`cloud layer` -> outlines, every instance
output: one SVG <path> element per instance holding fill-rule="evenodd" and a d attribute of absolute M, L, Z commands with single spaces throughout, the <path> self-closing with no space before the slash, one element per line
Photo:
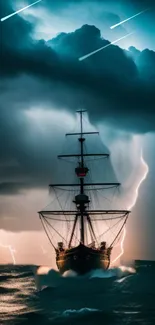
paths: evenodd
<path fill-rule="evenodd" d="M 107 44 L 109 41 L 102 38 L 98 27 L 86 25 L 71 33 L 62 33 L 47 43 L 43 41 L 34 42 L 31 37 L 33 27 L 19 16 L 17 16 L 1 24 L 2 34 L 1 68 L 1 74 L 4 79 L 9 78 L 13 78 L 23 75 L 28 75 L 38 79 L 38 83 L 43 80 L 47 82 L 53 91 L 51 92 L 46 91 L 46 100 L 53 103 L 58 108 L 63 106 L 71 110 L 74 110 L 81 105 L 88 110 L 93 121 L 99 121 L 103 119 L 111 123 L 117 123 L 119 128 L 127 128 L 132 131 L 143 132 L 154 130 L 155 126 L 154 120 L 155 116 L 155 52 L 151 51 L 147 49 L 141 52 L 131 47 L 129 51 L 125 51 L 117 46 L 113 45 L 99 53 L 82 62 L 77 61 L 79 57 Z M 45 100 L 44 94 L 32 93 L 31 89 L 27 89 L 27 93 L 30 92 L 29 101 L 34 101 L 39 102 Z M 12 10 L 3 7 L 3 14 Z M 5 82 L 5 89 L 2 91 L 7 91 L 7 85 Z M 22 101 L 19 94 L 17 100 Z"/>
<path fill-rule="evenodd" d="M 87 109 L 92 123 L 104 122 L 119 129 L 127 130 L 131 132 L 141 133 L 155 130 L 155 52 L 148 50 L 140 51 L 133 47 L 126 51 L 117 46 L 112 45 L 106 49 L 82 62 L 78 62 L 78 58 L 109 43 L 109 41 L 102 38 L 100 30 L 96 26 L 85 25 L 71 33 L 62 33 L 50 41 L 34 41 L 32 37 L 33 25 L 17 15 L 0 24 L 2 39 L 2 45 L 0 54 L 1 66 L 1 109 L 0 113 L 1 153 L 1 178 L 0 193 L 3 194 L 17 192 L 23 187 L 28 188 L 30 183 L 39 186 L 49 180 L 49 173 L 42 174 L 42 168 L 48 169 L 50 164 L 49 159 L 50 146 L 49 135 L 32 136 L 30 122 L 25 112 L 40 108 L 48 114 L 52 108 L 59 110 L 65 109 L 72 114 L 80 107 Z M 11 3 L 2 1 L 0 4 L 1 18 L 13 11 Z M 53 143 L 52 152 L 56 154 Z"/>

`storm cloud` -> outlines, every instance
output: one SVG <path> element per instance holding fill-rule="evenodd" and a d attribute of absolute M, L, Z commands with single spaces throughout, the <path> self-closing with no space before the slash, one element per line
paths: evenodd
<path fill-rule="evenodd" d="M 90 120 L 94 125 L 103 121 L 113 127 L 131 132 L 143 133 L 155 130 L 155 52 L 148 50 L 140 51 L 132 46 L 127 52 L 118 46 L 112 45 L 106 49 L 82 62 L 79 62 L 78 58 L 109 43 L 109 41 L 103 38 L 99 29 L 95 26 L 85 25 L 70 33 L 61 33 L 56 37 L 47 42 L 43 40 L 37 41 L 32 38 L 34 26 L 18 15 L 17 15 L 0 24 L 2 39 L 0 56 L 1 64 L 1 109 L 0 113 L 1 153 L 1 180 L 0 193 L 3 194 L 16 192 L 17 194 L 23 187 L 28 188 L 30 184 L 37 187 L 44 185 L 49 179 L 49 172 L 43 173 L 43 167 L 48 171 L 52 159 L 53 169 L 55 162 L 53 156 L 57 154 L 59 146 L 55 149 L 53 141 L 52 154 L 49 160 L 49 154 L 51 150 L 51 144 L 47 138 L 31 135 L 28 111 L 40 108 L 48 114 L 53 108 L 61 112 L 64 109 L 72 114 L 80 107 L 88 109 Z M 13 11 L 10 1 L 0 3 L 1 18 Z M 54 136 L 54 125 L 50 137 Z M 63 6 L 63 1 L 58 3 Z"/>
<path fill-rule="evenodd" d="M 99 29 L 94 26 L 85 25 L 71 33 L 62 33 L 50 41 L 34 41 L 31 36 L 33 28 L 31 24 L 26 22 L 21 17 L 17 16 L 1 24 L 2 33 L 1 60 L 1 72 L 2 82 L 7 78 L 11 78 L 15 82 L 14 78 L 24 75 L 28 75 L 38 79 L 38 84 L 42 80 L 46 81 L 52 91 L 46 91 L 46 101 L 53 102 L 57 108 L 66 107 L 72 111 L 81 105 L 89 111 L 91 119 L 94 123 L 103 119 L 110 123 L 115 124 L 117 115 L 117 127 L 123 128 L 138 132 L 146 132 L 154 130 L 155 126 L 155 52 L 149 50 L 139 51 L 131 47 L 128 52 L 118 47 L 113 45 L 83 62 L 79 62 L 78 58 L 96 49 L 105 45 L 109 42 L 102 37 Z M 45 93 L 32 92 L 29 86 L 27 92 L 28 101 L 41 102 L 45 100 Z M 7 82 L 1 89 L 2 97 L 7 88 Z M 6 8 L 3 8 L 3 15 L 7 12 Z M 21 101 L 20 94 L 18 94 L 19 103 Z M 14 89 L 14 97 L 17 93 Z"/>
<path fill-rule="evenodd" d="M 55 181 L 57 176 L 62 180 L 62 174 L 57 173 L 58 167 L 55 156 L 61 152 L 64 133 L 69 131 L 73 124 L 76 109 L 83 108 L 88 109 L 89 117 L 93 125 L 100 125 L 102 138 L 107 139 L 103 131 L 102 135 L 103 126 L 109 128 L 109 133 L 113 138 L 111 151 L 114 151 L 113 158 L 117 158 L 114 164 L 119 171 L 118 180 L 122 182 L 131 176 L 126 188 L 128 201 L 134 197 L 136 178 L 141 177 L 140 145 L 136 147 L 135 141 L 131 141 L 133 132 L 142 134 L 155 130 L 155 52 L 151 50 L 154 45 L 150 36 L 152 48 L 148 46 L 148 34 L 154 33 L 154 24 L 145 30 L 143 44 L 147 44 L 147 48 L 143 51 L 139 49 L 140 29 L 144 32 L 144 21 L 149 27 L 151 21 L 154 23 L 154 14 L 152 10 L 137 20 L 131 22 L 131 29 L 135 30 L 135 44 L 128 37 L 128 41 L 131 46 L 128 51 L 113 45 L 84 61 L 79 62 L 78 58 L 105 45 L 129 32 L 126 24 L 111 32 L 109 27 L 124 18 L 152 5 L 152 1 L 131 1 L 126 1 L 126 7 L 129 2 L 129 8 L 125 11 L 124 1 L 116 1 L 121 5 L 122 17 L 117 10 L 113 10 L 113 4 L 116 9 L 115 1 L 90 1 L 60 0 L 54 1 L 44 0 L 28 11 L 0 23 L 1 35 L 0 62 L 0 151 L 0 195 L 1 229 L 15 231 L 41 229 L 35 213 L 44 206 L 47 194 L 46 190 L 49 183 Z M 148 193 L 154 193 L 152 182 L 154 175 L 154 165 L 150 163 L 149 181 L 142 199 L 141 209 L 143 217 L 146 221 L 145 233 L 152 229 L 154 205 L 153 195 L 147 204 Z M 47 12 L 48 16 L 47 26 L 53 26 L 53 14 L 59 16 L 56 25 L 60 22 L 62 33 L 48 40 L 38 40 L 34 37 L 39 25 L 42 30 L 40 19 L 45 20 Z M 0 4 L 0 18 L 13 12 L 18 1 L 2 0 Z M 133 221 L 129 248 L 132 242 L 134 255 L 137 248 L 137 238 L 142 220 L 140 215 L 134 231 Z M 75 16 L 85 9 L 82 21 L 76 19 L 76 27 L 71 28 Z M 147 247 L 143 236 L 142 240 L 139 244 L 140 250 Z M 69 28 L 70 32 L 66 32 L 65 23 L 72 18 Z M 27 238 L 25 248 L 29 255 L 33 245 L 27 248 Z M 117 129 L 120 134 L 121 145 L 117 139 Z M 153 242 L 151 242 L 148 250 L 152 250 Z M 88 7 L 89 17 L 85 15 Z M 31 243 L 39 241 L 33 238 Z M 21 235 L 21 245 L 23 242 L 23 235 Z M 153 144 L 150 151 L 153 155 Z M 88 21 L 91 15 L 93 20 Z M 33 1 L 28 0 L 28 5 Z M 50 36 L 50 30 L 46 32 Z M 36 256 L 36 248 L 33 255 Z M 148 222 L 148 211 L 150 225 Z M 55 35 L 52 30 L 51 35 Z M 129 138 L 128 142 L 125 136 Z"/>

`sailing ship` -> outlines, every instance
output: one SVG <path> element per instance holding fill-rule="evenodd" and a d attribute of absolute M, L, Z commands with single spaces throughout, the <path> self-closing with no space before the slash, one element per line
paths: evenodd
<path fill-rule="evenodd" d="M 56 260 L 56 264 L 60 273 L 62 274 L 69 270 L 75 271 L 78 275 L 82 275 L 97 269 L 107 270 L 110 265 L 112 251 L 115 244 L 121 237 L 124 228 L 128 218 L 130 211 L 117 209 L 94 209 L 92 203 L 92 192 L 104 190 L 111 188 L 118 188 L 121 184 L 117 182 L 99 182 L 95 183 L 86 181 L 87 177 L 90 173 L 87 162 L 87 157 L 104 158 L 108 158 L 110 153 L 86 153 L 85 148 L 86 136 L 87 137 L 100 133 L 98 132 L 84 132 L 83 127 L 83 115 L 85 111 L 79 110 L 78 112 L 80 119 L 80 132 L 68 133 L 65 136 L 76 136 L 79 144 L 79 152 L 72 154 L 66 154 L 57 156 L 60 159 L 68 159 L 74 157 L 76 160 L 75 172 L 76 182 L 72 183 L 54 184 L 50 184 L 49 187 L 56 193 L 56 189 L 60 190 L 64 192 L 67 191 L 73 195 L 72 200 L 67 199 L 72 205 L 71 209 L 62 208 L 62 203 L 58 196 L 56 195 L 60 209 L 44 209 L 38 212 L 44 230 L 55 252 Z M 102 234 L 97 237 L 94 227 L 94 223 L 100 222 L 100 228 L 102 231 L 103 222 L 104 224 L 109 220 L 115 222 L 103 232 L 103 237 L 117 225 L 121 225 L 120 226 L 116 233 L 113 232 L 114 237 L 111 243 L 108 244 L 104 239 L 100 240 Z M 60 227 L 60 220 L 66 225 L 66 232 L 68 239 L 66 240 L 63 234 L 64 232 L 62 227 Z M 55 233 L 56 237 L 62 239 L 55 246 L 52 231 Z M 58 229 L 55 228 L 54 223 L 58 223 Z M 70 223 L 71 227 L 67 228 Z M 96 198 L 96 204 L 98 202 Z"/>

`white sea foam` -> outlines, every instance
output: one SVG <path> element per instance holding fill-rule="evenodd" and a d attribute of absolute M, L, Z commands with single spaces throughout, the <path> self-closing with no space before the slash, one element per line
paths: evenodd
<path fill-rule="evenodd" d="M 75 277 L 79 275 L 75 272 L 76 271 L 71 270 L 69 270 L 63 273 L 63 277 Z"/>
<path fill-rule="evenodd" d="M 68 270 L 62 275 L 57 271 L 49 267 L 41 266 L 40 267 L 33 269 L 35 277 L 36 286 L 38 290 L 40 290 L 46 287 L 50 287 L 55 288 L 62 286 L 66 286 L 67 285 L 70 290 L 79 289 L 79 285 L 81 286 L 80 287 L 87 282 L 88 283 L 96 279 L 118 279 L 122 279 L 127 276 L 136 273 L 136 271 L 133 267 L 125 266 L 121 266 L 117 268 L 113 268 L 106 270 L 99 269 L 97 270 L 91 271 L 90 273 L 86 274 L 83 276 L 78 276 L 78 274 L 72 270 Z"/>
<path fill-rule="evenodd" d="M 99 309 L 91 308 L 82 308 L 77 310 L 75 309 L 69 309 L 64 311 L 62 315 L 66 317 L 71 316 L 78 314 L 87 314 L 91 312 L 96 312 L 100 311 Z"/>

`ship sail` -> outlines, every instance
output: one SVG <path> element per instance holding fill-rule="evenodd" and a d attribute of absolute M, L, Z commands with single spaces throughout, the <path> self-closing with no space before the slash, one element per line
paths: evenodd
<path fill-rule="evenodd" d="M 66 134 L 67 137 L 75 137 L 78 141 L 78 148 L 77 152 L 73 153 L 59 155 L 58 158 L 63 161 L 65 160 L 72 163 L 76 162 L 74 169 L 74 175 L 72 182 L 51 184 L 49 185 L 52 196 L 52 201 L 49 205 L 39 212 L 39 216 L 44 230 L 52 246 L 58 255 L 63 244 L 63 254 L 71 254 L 73 248 L 82 247 L 95 249 L 90 253 L 101 254 L 104 261 L 108 258 L 107 268 L 110 262 L 110 255 L 112 248 L 116 245 L 120 238 L 123 229 L 127 221 L 130 211 L 122 209 L 114 208 L 112 206 L 114 195 L 117 196 L 121 184 L 115 180 L 110 182 L 106 181 L 102 181 L 99 166 L 103 169 L 101 161 L 109 159 L 109 153 L 92 151 L 88 153 L 86 145 L 86 138 L 94 136 L 99 132 L 84 132 L 83 127 L 83 119 L 84 111 L 78 111 L 80 118 L 80 131 Z M 95 183 L 92 173 L 92 164 L 97 165 L 96 171 L 98 175 L 98 179 Z M 103 252 L 101 246 L 108 249 L 108 253 Z M 77 257 L 83 259 L 83 255 L 76 254 Z M 67 255 L 62 255 L 65 262 Z M 74 267 L 75 261 L 70 264 Z M 90 255 L 86 253 L 86 259 Z M 96 261 L 93 265 L 99 265 Z M 61 256 L 57 255 L 58 261 Z M 88 265 L 86 269 L 92 268 Z M 58 264 L 58 268 L 63 267 Z M 79 268 L 77 265 L 74 269 Z M 70 164 L 69 168 L 73 167 Z M 57 247 L 57 241 L 59 244 Z"/>

